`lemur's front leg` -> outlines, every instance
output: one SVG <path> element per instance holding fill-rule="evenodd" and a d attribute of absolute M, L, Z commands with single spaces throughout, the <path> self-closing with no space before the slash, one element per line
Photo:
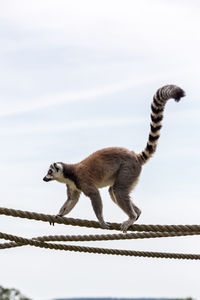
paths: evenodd
<path fill-rule="evenodd" d="M 104 221 L 103 212 L 103 206 L 100 194 L 97 188 L 92 184 L 84 184 L 81 189 L 85 195 L 89 197 L 91 201 L 93 209 L 98 220 L 102 228 L 109 229 L 110 227 L 110 225 Z"/>
<path fill-rule="evenodd" d="M 67 184 L 67 193 L 68 197 L 66 201 L 60 209 L 58 215 L 57 213 L 56 217 L 62 217 L 70 212 L 74 207 L 77 203 L 79 199 L 80 195 L 80 191 L 76 190 L 71 190 L 69 186 Z M 54 225 L 54 223 L 50 222 L 50 225 Z"/>

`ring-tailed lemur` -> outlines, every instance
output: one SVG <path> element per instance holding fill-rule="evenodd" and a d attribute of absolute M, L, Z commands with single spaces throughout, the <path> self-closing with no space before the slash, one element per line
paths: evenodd
<path fill-rule="evenodd" d="M 109 224 L 104 221 L 102 210 L 103 206 L 98 188 L 109 186 L 109 192 L 112 200 L 128 215 L 129 219 L 121 224 L 122 232 L 126 232 L 129 226 L 133 224 L 139 217 L 141 213 L 140 209 L 132 202 L 129 195 L 131 191 L 137 183 L 142 167 L 155 152 L 160 134 L 161 125 L 163 117 L 163 113 L 167 100 L 172 98 L 178 101 L 185 95 L 183 90 L 177 86 L 173 85 L 166 85 L 158 90 L 154 96 L 151 106 L 151 127 L 146 147 L 142 152 L 137 154 L 132 151 L 122 148 L 115 147 L 102 149 L 92 154 L 82 161 L 76 164 L 68 164 L 60 162 L 54 163 L 50 166 L 47 174 L 42 180 L 47 181 L 55 180 L 67 184 L 67 200 L 61 208 L 59 212 L 58 216 L 63 216 L 69 213 L 76 204 L 82 192 L 90 198 L 95 214 L 103 228 L 109 228 Z"/>

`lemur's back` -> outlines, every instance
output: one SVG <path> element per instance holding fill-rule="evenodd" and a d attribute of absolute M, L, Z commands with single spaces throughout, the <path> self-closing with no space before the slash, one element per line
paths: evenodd
<path fill-rule="evenodd" d="M 92 174 L 92 178 L 93 182 L 96 178 L 97 181 L 101 180 L 105 177 L 107 179 L 110 177 L 114 176 L 121 166 L 125 164 L 129 168 L 135 169 L 136 175 L 139 175 L 141 168 L 141 164 L 140 164 L 137 156 L 134 152 L 129 150 L 125 148 L 115 147 L 111 147 L 109 148 L 105 148 L 97 151 L 92 154 L 82 161 L 76 165 L 77 171 L 79 176 L 81 176 L 87 172 Z"/>
<path fill-rule="evenodd" d="M 105 148 L 97 151 L 93 153 L 82 161 L 81 160 L 80 164 L 94 165 L 93 164 L 98 161 L 104 164 L 106 163 L 110 164 L 121 163 L 119 164 L 123 163 L 124 160 L 128 159 L 136 161 L 138 160 L 137 155 L 132 151 L 122 147 L 108 147 L 110 148 Z"/>

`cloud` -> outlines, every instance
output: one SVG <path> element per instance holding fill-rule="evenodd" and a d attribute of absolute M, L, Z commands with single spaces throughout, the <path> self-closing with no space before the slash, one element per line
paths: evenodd
<path fill-rule="evenodd" d="M 151 122 L 147 115 L 143 117 L 139 117 L 129 118 L 130 117 L 122 118 L 118 118 L 120 117 L 114 118 L 111 117 L 107 118 L 84 119 L 77 121 L 63 122 L 57 123 L 49 121 L 47 122 L 43 122 L 35 124 L 27 123 L 26 126 L 22 126 L 0 127 L 0 135 L 17 134 L 36 134 L 53 133 L 65 131 L 75 131 L 87 129 L 101 128 L 106 127 L 126 126 L 143 123 L 144 124 Z M 163 123 L 167 122 L 173 125 L 178 124 L 180 128 L 180 124 L 184 125 L 189 122 L 192 129 L 195 124 L 199 123 L 199 119 L 200 111 L 199 109 L 192 109 L 190 110 L 172 111 L 168 114 L 166 119 Z"/>
<path fill-rule="evenodd" d="M 29 99 L 25 101 L 19 101 L 17 100 L 11 104 L 9 102 L 0 102 L 0 117 L 12 116 L 17 114 L 31 112 L 37 110 L 44 109 L 48 107 L 60 105 L 71 102 L 88 101 L 99 101 L 104 96 L 118 93 L 118 92 L 130 89 L 145 84 L 156 82 L 156 81 L 168 83 L 168 78 L 173 77 L 170 75 L 172 71 L 168 72 L 156 72 L 154 75 L 147 72 L 148 75 L 144 76 L 140 75 L 121 81 L 116 82 L 109 84 L 90 89 L 71 92 L 56 93 L 52 95 L 47 94 L 36 99 Z M 188 72 L 188 68 L 178 70 L 174 70 L 173 76 L 177 77 L 181 76 L 185 73 Z"/>
<path fill-rule="evenodd" d="M 101 86 L 97 88 L 93 88 L 89 90 L 85 90 L 72 92 L 57 93 L 53 95 L 48 95 L 42 96 L 37 99 L 31 100 L 24 102 L 19 102 L 17 101 L 11 105 L 3 102 L 0 105 L 0 117 L 4 117 L 13 115 L 21 113 L 24 113 L 40 109 L 44 109 L 47 107 L 64 104 L 65 103 L 83 101 L 92 101 L 99 100 L 103 96 L 112 94 L 117 93 L 123 90 L 129 89 L 142 84 L 152 82 L 161 78 L 161 75 L 157 74 L 156 76 L 149 76 L 141 78 L 134 78 L 115 83 L 108 85 Z"/>
<path fill-rule="evenodd" d="M 123 126 L 137 124 L 141 123 L 145 121 L 145 118 L 130 119 L 128 118 L 110 118 L 108 119 L 104 118 L 98 119 L 94 119 L 77 121 L 65 123 L 52 124 L 52 122 L 39 124 L 37 125 L 30 125 L 30 127 L 27 123 L 26 126 L 20 127 L 15 127 L 7 128 L 9 127 L 4 128 L 0 128 L 0 133 L 1 135 L 16 134 L 31 134 L 35 133 L 39 134 L 48 133 L 67 131 L 72 131 L 88 129 L 93 128 L 111 127 L 118 126 Z"/>

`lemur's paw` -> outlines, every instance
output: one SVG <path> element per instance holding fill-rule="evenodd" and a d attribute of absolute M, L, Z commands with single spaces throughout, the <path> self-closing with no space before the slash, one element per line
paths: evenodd
<path fill-rule="evenodd" d="M 101 227 L 105 229 L 109 229 L 110 227 L 110 225 L 108 223 L 104 222 L 100 222 Z"/>
<path fill-rule="evenodd" d="M 54 226 L 55 224 L 55 222 L 51 221 L 50 220 L 49 224 Z M 58 216 L 62 216 L 60 215 L 56 215 L 55 218 L 57 218 Z"/>
<path fill-rule="evenodd" d="M 130 225 L 130 221 L 126 221 L 122 223 L 120 227 L 123 233 L 126 233 L 131 224 Z"/>

